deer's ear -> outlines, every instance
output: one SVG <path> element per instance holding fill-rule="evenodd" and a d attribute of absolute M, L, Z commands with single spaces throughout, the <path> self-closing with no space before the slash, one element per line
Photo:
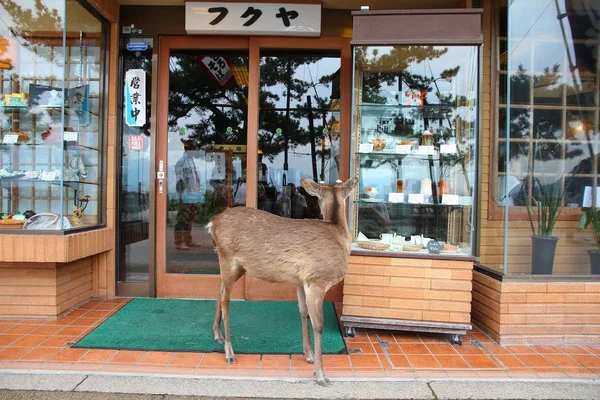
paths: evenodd
<path fill-rule="evenodd" d="M 358 181 L 359 181 L 357 177 L 349 179 L 350 180 L 345 181 L 343 185 L 345 197 L 346 197 L 350 194 L 354 187 L 355 187 L 358 185 Z"/>
<path fill-rule="evenodd" d="M 318 197 L 320 193 L 320 185 L 308 178 L 302 178 L 300 181 L 301 184 L 307 192 L 310 195 Z"/>

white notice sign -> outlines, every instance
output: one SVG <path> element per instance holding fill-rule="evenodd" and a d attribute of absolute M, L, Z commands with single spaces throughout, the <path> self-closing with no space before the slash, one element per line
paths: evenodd
<path fill-rule="evenodd" d="M 242 2 L 238 3 L 222 2 L 197 2 L 187 1 L 185 5 L 185 28 L 188 34 L 235 35 L 268 35 L 291 36 L 306 36 L 319 37 L 321 33 L 321 4 L 269 3 Z"/>
<path fill-rule="evenodd" d="M 64 141 L 75 142 L 77 142 L 78 138 L 78 132 L 69 131 L 65 131 L 63 135 Z"/>
<path fill-rule="evenodd" d="M 6 144 L 13 144 L 18 142 L 18 134 L 8 134 L 4 136 L 3 143 Z"/>
<path fill-rule="evenodd" d="M 140 127 L 146 125 L 146 84 L 145 79 L 146 75 L 144 70 L 140 69 L 131 69 L 126 72 L 125 81 L 125 119 L 128 126 L 133 126 Z"/>

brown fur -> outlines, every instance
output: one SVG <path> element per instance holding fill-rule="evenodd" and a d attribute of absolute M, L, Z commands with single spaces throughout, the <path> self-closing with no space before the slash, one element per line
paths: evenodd
<path fill-rule="evenodd" d="M 259 210 L 242 207 L 229 209 L 211 219 L 209 226 L 219 258 L 221 281 L 213 330 L 216 340 L 225 343 L 225 354 L 228 361 L 236 361 L 230 338 L 228 312 L 231 290 L 235 282 L 247 272 L 256 278 L 272 282 L 295 285 L 297 289 L 303 332 L 303 349 L 308 362 L 313 362 L 313 352 L 309 341 L 308 320 L 310 315 L 315 338 L 314 363 L 318 383 L 323 384 L 327 383 L 322 366 L 321 335 L 323 328 L 323 299 L 328 289 L 343 279 L 347 270 L 347 261 L 350 251 L 351 238 L 346 221 L 345 200 L 356 184 L 356 179 L 332 186 L 320 185 L 308 179 L 301 179 L 302 184 L 308 193 L 318 197 L 324 220 L 297 220 L 284 218 Z M 221 337 L 220 329 L 221 317 L 224 322 L 225 338 Z"/>

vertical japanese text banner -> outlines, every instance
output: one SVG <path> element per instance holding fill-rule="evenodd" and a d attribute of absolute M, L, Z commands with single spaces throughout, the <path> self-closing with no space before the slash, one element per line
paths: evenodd
<path fill-rule="evenodd" d="M 126 72 L 125 79 L 125 116 L 126 124 L 130 126 L 140 127 L 146 124 L 146 92 L 145 71 L 141 69 L 131 69 Z"/>

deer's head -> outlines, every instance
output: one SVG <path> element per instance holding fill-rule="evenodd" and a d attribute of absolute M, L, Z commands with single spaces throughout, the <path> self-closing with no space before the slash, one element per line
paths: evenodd
<path fill-rule="evenodd" d="M 358 178 L 354 178 L 342 183 L 341 182 L 331 186 L 317 183 L 310 179 L 303 177 L 300 181 L 307 193 L 318 198 L 320 210 L 324 220 L 328 222 L 337 223 L 341 222 L 338 218 L 344 218 L 345 210 L 345 201 L 354 188 L 358 183 Z"/>

